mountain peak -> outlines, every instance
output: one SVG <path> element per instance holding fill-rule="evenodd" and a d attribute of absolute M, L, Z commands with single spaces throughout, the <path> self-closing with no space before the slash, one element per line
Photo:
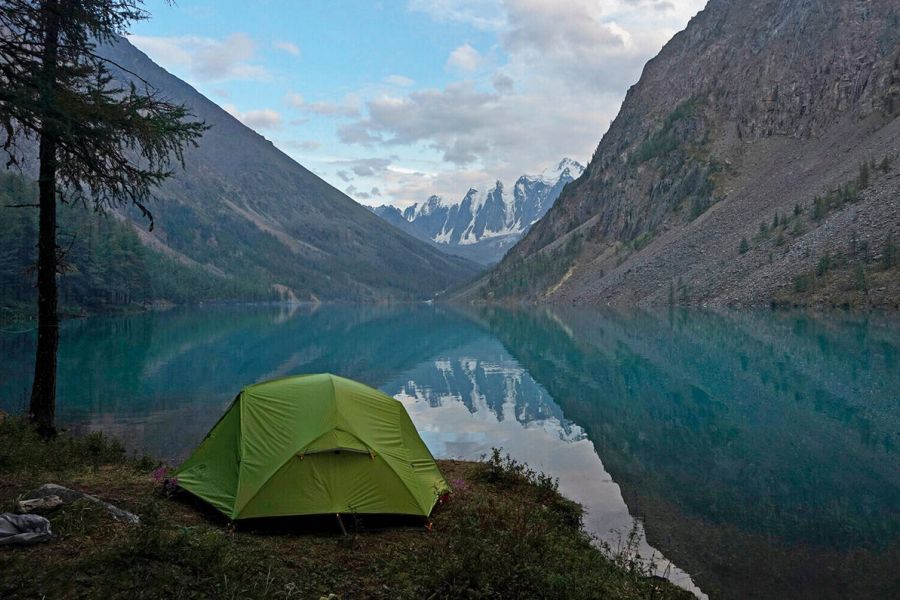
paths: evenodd
<path fill-rule="evenodd" d="M 547 182 L 556 182 L 562 177 L 567 174 L 572 179 L 577 179 L 584 172 L 585 167 L 575 160 L 566 157 L 561 160 L 553 167 L 546 169 L 539 174 L 536 178 L 541 179 Z"/>
<path fill-rule="evenodd" d="M 506 186 L 501 179 L 495 179 L 492 184 L 473 186 L 456 202 L 445 201 L 437 196 L 431 196 L 424 203 L 404 211 L 408 232 L 449 252 L 458 254 L 485 264 L 496 262 L 552 205 L 565 185 L 582 174 L 584 167 L 570 158 L 564 158 L 537 176 L 521 175 L 512 186 Z M 376 213 L 385 218 L 396 216 L 383 210 Z"/>

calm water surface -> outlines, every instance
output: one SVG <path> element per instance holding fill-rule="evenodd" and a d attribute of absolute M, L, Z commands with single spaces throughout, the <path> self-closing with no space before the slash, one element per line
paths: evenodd
<path fill-rule="evenodd" d="M 402 400 L 435 456 L 474 459 L 496 446 L 559 478 L 562 491 L 587 506 L 586 527 L 613 545 L 637 523 L 647 535 L 640 552 L 656 556 L 660 571 L 691 590 L 695 584 L 713 598 L 831 598 L 900 596 L 900 355 L 900 321 L 896 317 L 754 313 L 663 312 L 659 314 L 561 310 L 456 310 L 447 308 L 322 306 L 318 308 L 227 307 L 184 309 L 117 318 L 65 322 L 60 357 L 59 420 L 76 430 L 102 430 L 124 439 L 129 446 L 177 462 L 189 454 L 244 384 L 289 374 L 327 371 L 364 381 Z M 35 340 L 33 332 L 0 334 L 0 409 L 21 412 L 27 399 Z"/>

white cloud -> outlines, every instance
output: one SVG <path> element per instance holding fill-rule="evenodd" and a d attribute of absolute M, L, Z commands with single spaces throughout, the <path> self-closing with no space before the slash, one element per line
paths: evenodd
<path fill-rule="evenodd" d="M 373 157 L 374 158 L 344 159 L 330 161 L 335 165 L 345 167 L 336 173 L 345 181 L 350 181 L 353 177 L 348 174 L 347 169 L 357 176 L 362 177 L 374 177 L 383 174 L 391 164 L 392 160 L 387 158 Z"/>
<path fill-rule="evenodd" d="M 252 129 L 276 129 L 280 127 L 282 123 L 282 119 L 281 114 L 274 110 L 268 108 L 252 110 L 245 112 L 241 111 L 231 104 L 226 104 L 222 107 L 230 114 Z"/>
<path fill-rule="evenodd" d="M 306 103 L 305 98 L 301 94 L 294 92 L 290 92 L 285 99 L 286 103 L 296 108 L 301 109 L 305 107 Z"/>
<path fill-rule="evenodd" d="M 478 69 L 481 65 L 483 61 L 483 57 L 477 50 L 467 43 L 458 47 L 451 52 L 447 60 L 446 67 L 464 72 L 472 72 Z"/>
<path fill-rule="evenodd" d="M 507 21 L 499 35 L 504 49 L 510 58 L 509 68 L 520 71 L 534 69 L 534 76 L 551 77 L 558 84 L 589 93 L 603 93 L 618 92 L 623 95 L 628 86 L 636 82 L 642 67 L 676 31 L 683 28 L 689 18 L 704 6 L 705 0 L 623 0 L 573 0 L 563 3 L 546 0 L 503 0 Z"/>
<path fill-rule="evenodd" d="M 292 92 L 286 96 L 285 102 L 290 106 L 303 112 L 336 117 L 357 117 L 359 114 L 359 109 L 352 97 L 345 97 L 344 101 L 340 104 L 324 101 L 315 102 L 309 103 L 300 93 Z"/>
<path fill-rule="evenodd" d="M 287 53 L 294 56 L 299 57 L 301 53 L 299 47 L 295 44 L 291 42 L 283 41 L 276 41 L 272 43 L 274 47 Z"/>
<path fill-rule="evenodd" d="M 438 21 L 463 23 L 496 35 L 497 43 L 490 51 L 490 61 L 469 44 L 461 45 L 451 53 L 446 65 L 464 79 L 439 88 L 397 91 L 366 100 L 363 115 L 337 130 L 340 141 L 372 148 L 423 147 L 437 150 L 442 160 L 417 175 L 399 173 L 390 167 L 384 175 L 383 192 L 401 205 L 422 200 L 432 193 L 454 196 L 463 194 L 468 185 L 477 185 L 498 177 L 507 182 L 523 173 L 536 173 L 566 156 L 586 162 L 617 112 L 628 87 L 638 80 L 643 65 L 705 4 L 705 0 L 518 0 L 410 0 L 408 6 Z"/>
<path fill-rule="evenodd" d="M 395 74 L 384 78 L 384 83 L 394 86 L 401 87 L 408 87 L 412 86 L 415 82 L 411 79 L 407 77 L 400 75 Z"/>
<path fill-rule="evenodd" d="M 358 190 L 356 186 L 351 184 L 345 190 L 346 193 L 357 201 L 362 200 L 374 200 L 383 196 L 380 190 L 377 186 L 373 186 L 369 192 Z"/>
<path fill-rule="evenodd" d="M 386 170 L 390 164 L 390 159 L 378 158 L 371 158 L 367 159 L 360 159 L 353 161 L 351 169 L 357 176 L 366 177 L 376 176 Z"/>
<path fill-rule="evenodd" d="M 168 69 L 183 70 L 192 78 L 199 81 L 254 80 L 266 80 L 270 78 L 269 72 L 262 66 L 251 62 L 255 55 L 255 43 L 246 33 L 234 33 L 221 40 L 211 38 L 194 36 L 158 37 L 131 35 L 128 39 L 136 46 L 145 52 L 156 62 Z"/>
<path fill-rule="evenodd" d="M 480 154 L 488 152 L 498 142 L 509 141 L 510 134 L 518 139 L 518 134 L 503 126 L 510 123 L 504 114 L 497 95 L 477 91 L 470 82 L 450 84 L 445 90 L 431 89 L 415 91 L 404 97 L 382 96 L 366 103 L 368 117 L 338 130 L 339 139 L 346 143 L 405 145 L 423 142 L 443 154 L 444 160 L 460 165 L 473 163 Z M 499 134 L 502 140 L 492 139 L 484 135 L 489 130 Z"/>
<path fill-rule="evenodd" d="M 283 141 L 278 141 L 278 144 L 288 148 L 306 151 L 315 151 L 321 147 L 321 143 L 314 140 L 305 140 L 301 141 L 291 140 L 287 140 Z"/>
<path fill-rule="evenodd" d="M 427 169 L 391 168 L 378 179 L 383 196 L 391 199 L 390 203 L 400 208 L 404 208 L 415 203 L 420 203 L 433 193 L 454 201 L 460 201 L 470 187 L 479 189 L 495 180 L 496 174 L 482 169 L 469 169 L 461 168 L 445 169 L 440 165 L 434 165 L 435 170 Z"/>
<path fill-rule="evenodd" d="M 496 1 L 476 0 L 410 0 L 408 5 L 411 10 L 420 11 L 426 13 L 435 20 L 441 22 L 453 22 L 464 23 L 483 30 L 495 30 L 501 28 L 505 22 L 501 3 Z"/>

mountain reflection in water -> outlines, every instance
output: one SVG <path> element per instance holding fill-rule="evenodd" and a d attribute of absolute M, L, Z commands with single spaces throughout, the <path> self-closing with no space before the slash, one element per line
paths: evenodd
<path fill-rule="evenodd" d="M 900 464 L 897 445 L 900 440 L 900 321 L 895 317 L 760 312 L 719 314 L 702 312 L 625 313 L 557 309 L 513 310 L 494 308 L 465 310 L 423 306 L 325 306 L 309 307 L 206 307 L 64 323 L 60 360 L 59 419 L 76 430 L 102 430 L 123 438 L 129 447 L 179 462 L 199 441 L 240 389 L 251 382 L 296 373 L 328 371 L 364 381 L 402 400 L 436 457 L 477 458 L 495 446 L 559 479 L 562 492 L 587 506 L 587 529 L 614 543 L 640 518 L 651 544 L 682 568 L 712 597 L 896 597 L 900 588 Z M 34 345 L 34 333 L 0 335 L 0 409 L 18 413 L 27 399 Z M 676 570 L 672 576 L 689 588 L 691 580 Z"/>

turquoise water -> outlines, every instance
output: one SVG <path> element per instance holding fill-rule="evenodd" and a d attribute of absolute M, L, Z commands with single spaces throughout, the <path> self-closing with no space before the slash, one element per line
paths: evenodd
<path fill-rule="evenodd" d="M 76 431 L 101 430 L 120 436 L 131 447 L 179 462 L 203 436 L 243 384 L 293 373 L 329 371 L 364 381 L 402 400 L 435 455 L 475 459 L 495 445 L 559 478 L 562 490 L 587 506 L 586 527 L 611 544 L 637 522 L 647 534 L 641 553 L 656 554 L 659 571 L 691 589 L 694 582 L 711 597 L 877 598 L 900 595 L 900 361 L 900 319 L 894 317 L 758 312 L 721 314 L 697 312 L 628 313 L 568 310 L 465 310 L 425 306 L 376 307 L 324 306 L 317 307 L 212 307 L 65 322 L 60 357 L 59 420 Z M 0 333 L 0 409 L 21 412 L 28 396 L 34 333 Z"/>

